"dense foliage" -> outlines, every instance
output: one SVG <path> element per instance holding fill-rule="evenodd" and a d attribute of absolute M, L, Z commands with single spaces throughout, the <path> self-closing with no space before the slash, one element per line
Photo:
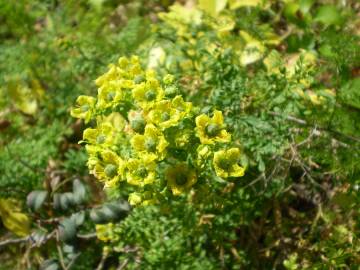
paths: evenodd
<path fill-rule="evenodd" d="M 360 264 L 359 216 L 360 154 L 360 52 L 359 21 L 360 5 L 355 1 L 302 0 L 272 1 L 213 0 L 185 1 L 94 1 L 22 1 L 0 1 L 0 250 L 1 269 L 313 269 L 357 269 Z"/>

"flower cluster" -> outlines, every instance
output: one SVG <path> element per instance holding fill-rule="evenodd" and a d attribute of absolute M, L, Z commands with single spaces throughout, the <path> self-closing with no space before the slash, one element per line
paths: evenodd
<path fill-rule="evenodd" d="M 142 70 L 138 57 L 134 56 L 129 59 L 124 57 L 120 58 L 117 65 L 110 65 L 108 71 L 97 79 L 98 93 L 97 98 L 86 96 L 78 96 L 77 105 L 71 112 L 72 116 L 95 124 L 95 128 L 87 128 L 83 134 L 83 140 L 86 144 L 86 148 L 89 155 L 88 164 L 90 171 L 107 187 L 117 187 L 124 185 L 130 187 L 129 202 L 134 205 L 156 203 L 168 196 L 177 196 L 187 192 L 198 184 L 208 184 L 215 177 L 225 178 L 240 177 L 244 175 L 244 169 L 240 164 L 240 150 L 236 147 L 231 147 L 231 136 L 226 129 L 222 112 L 215 109 L 211 116 L 199 113 L 199 109 L 193 106 L 191 102 L 186 102 L 180 94 L 180 90 L 172 75 L 167 75 L 161 80 L 157 79 L 157 74 L 152 70 Z"/>

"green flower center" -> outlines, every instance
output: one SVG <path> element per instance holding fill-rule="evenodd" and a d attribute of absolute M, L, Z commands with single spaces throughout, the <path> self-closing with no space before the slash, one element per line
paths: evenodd
<path fill-rule="evenodd" d="M 187 175 L 182 173 L 180 173 L 175 176 L 175 181 L 177 185 L 181 186 L 186 184 L 188 179 L 187 180 Z"/>
<path fill-rule="evenodd" d="M 156 92 L 154 90 L 150 90 L 145 93 L 145 98 L 147 101 L 151 101 L 155 99 L 156 97 Z"/>
<path fill-rule="evenodd" d="M 143 178 L 147 177 L 148 173 L 148 172 L 145 167 L 141 166 L 143 167 L 141 167 L 138 169 L 137 169 L 135 173 L 138 177 Z"/>
<path fill-rule="evenodd" d="M 166 112 L 163 112 L 161 115 L 161 121 L 164 122 L 170 119 L 170 114 Z"/>
<path fill-rule="evenodd" d="M 229 170 L 233 164 L 233 163 L 235 163 L 230 160 L 226 158 L 221 158 L 218 163 L 220 168 L 221 168 L 225 170 Z"/>
<path fill-rule="evenodd" d="M 112 101 L 115 97 L 115 93 L 113 92 L 109 92 L 107 95 L 107 101 Z"/>
<path fill-rule="evenodd" d="M 86 104 L 84 105 L 83 105 L 80 107 L 82 112 L 87 112 L 90 108 L 90 106 Z"/>
<path fill-rule="evenodd" d="M 216 137 L 214 136 L 218 135 L 221 130 L 221 127 L 219 125 L 215 124 L 210 124 L 206 127 L 205 131 L 207 135 L 211 137 Z"/>
<path fill-rule="evenodd" d="M 156 141 L 154 139 L 150 138 L 148 138 L 147 140 L 146 138 L 145 145 L 145 149 L 150 152 L 155 152 L 156 148 Z"/>
<path fill-rule="evenodd" d="M 139 117 L 135 119 L 130 122 L 131 127 L 135 132 L 139 133 L 143 133 L 144 131 L 145 126 L 145 122 L 143 118 L 141 117 Z"/>
<path fill-rule="evenodd" d="M 144 76 L 140 75 L 136 75 L 138 76 L 135 76 L 134 80 L 135 84 L 139 84 L 145 80 Z"/>
<path fill-rule="evenodd" d="M 117 174 L 117 166 L 113 164 L 109 164 L 105 167 L 104 171 L 107 177 L 112 178 L 116 176 Z"/>
<path fill-rule="evenodd" d="M 96 142 L 98 144 L 103 144 L 106 140 L 106 136 L 104 135 L 99 135 L 98 137 L 97 135 Z"/>

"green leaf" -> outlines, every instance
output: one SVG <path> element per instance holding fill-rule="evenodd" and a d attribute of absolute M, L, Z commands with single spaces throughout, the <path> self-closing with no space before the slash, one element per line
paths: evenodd
<path fill-rule="evenodd" d="M 74 194 L 70 192 L 66 192 L 66 193 L 61 194 L 60 199 L 60 205 L 62 210 L 67 210 L 69 207 L 74 205 L 75 203 L 75 201 Z"/>
<path fill-rule="evenodd" d="M 44 263 L 41 264 L 39 269 L 42 270 L 59 270 L 60 268 L 58 263 L 57 260 L 53 259 L 49 259 L 42 262 Z"/>
<path fill-rule="evenodd" d="M 44 203 L 47 197 L 48 193 L 47 191 L 39 190 L 35 190 L 37 191 L 32 191 L 27 197 L 27 204 L 29 208 L 30 208 L 34 211 L 38 211 Z"/>
<path fill-rule="evenodd" d="M 59 229 L 59 236 L 60 240 L 66 242 L 70 242 L 74 240 L 76 236 L 77 229 L 76 222 L 71 218 L 67 218 L 60 222 L 58 229 Z"/>
<path fill-rule="evenodd" d="M 292 2 L 290 2 L 285 5 L 284 10 L 283 12 L 285 17 L 289 20 L 293 20 L 298 18 L 297 17 L 296 15 L 299 9 L 300 8 L 298 3 Z"/>
<path fill-rule="evenodd" d="M 344 103 L 350 106 L 355 108 L 360 109 L 360 78 L 355 78 L 357 79 L 352 80 L 347 83 L 340 89 L 339 94 L 340 100 Z"/>
<path fill-rule="evenodd" d="M 104 224 L 109 222 L 113 222 L 121 220 L 127 216 L 130 210 L 130 205 L 126 202 L 112 202 L 114 203 L 109 203 L 97 208 L 92 209 L 90 213 L 90 217 L 93 222 L 97 224 Z"/>
<path fill-rule="evenodd" d="M 85 219 L 85 211 L 82 211 L 72 214 L 70 218 L 75 222 L 76 226 L 80 226 L 84 223 Z"/>
<path fill-rule="evenodd" d="M 227 0 L 199 0 L 199 7 L 208 13 L 213 16 L 215 16 L 221 12 L 225 7 L 227 3 Z"/>
<path fill-rule="evenodd" d="M 262 0 L 229 0 L 229 5 L 230 9 L 237 9 L 241 7 L 248 6 L 257 6 L 263 2 Z"/>
<path fill-rule="evenodd" d="M 61 194 L 57 193 L 54 193 L 53 198 L 53 205 L 54 209 L 61 209 L 61 205 L 60 200 Z"/>
<path fill-rule="evenodd" d="M 74 199 L 75 203 L 79 204 L 83 203 L 86 199 L 86 190 L 85 186 L 80 180 L 76 179 L 73 182 L 73 189 Z"/>
<path fill-rule="evenodd" d="M 342 17 L 337 7 L 333 5 L 326 5 L 322 6 L 318 9 L 315 17 L 315 21 L 323 23 L 325 25 L 338 25 L 342 23 Z"/>
<path fill-rule="evenodd" d="M 304 15 L 308 13 L 309 13 L 310 10 L 314 2 L 314 0 L 300 0 L 299 3 L 299 7 L 301 11 Z"/>

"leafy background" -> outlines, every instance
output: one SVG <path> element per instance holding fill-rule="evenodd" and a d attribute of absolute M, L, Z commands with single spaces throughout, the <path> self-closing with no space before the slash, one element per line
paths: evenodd
<path fill-rule="evenodd" d="M 360 141 L 359 19 L 360 5 L 355 1 L 222 1 L 179 1 L 174 8 L 173 1 L 117 1 L 113 0 L 71 1 L 0 1 L 0 227 L 0 269 L 141 269 L 356 269 L 360 263 L 359 227 Z M 245 153 L 248 167 L 245 177 L 233 182 L 216 182 L 211 189 L 189 194 L 161 205 L 129 209 L 120 190 L 104 191 L 101 185 L 88 173 L 86 152 L 79 144 L 85 124 L 69 117 L 69 111 L 78 95 L 95 95 L 97 90 L 93 81 L 106 70 L 108 64 L 116 61 L 119 56 L 138 54 L 145 66 L 151 65 L 161 74 L 174 73 L 185 99 L 195 102 L 205 113 L 214 108 L 224 111 L 228 126 Z M 197 11 L 190 12 L 182 6 Z"/>

